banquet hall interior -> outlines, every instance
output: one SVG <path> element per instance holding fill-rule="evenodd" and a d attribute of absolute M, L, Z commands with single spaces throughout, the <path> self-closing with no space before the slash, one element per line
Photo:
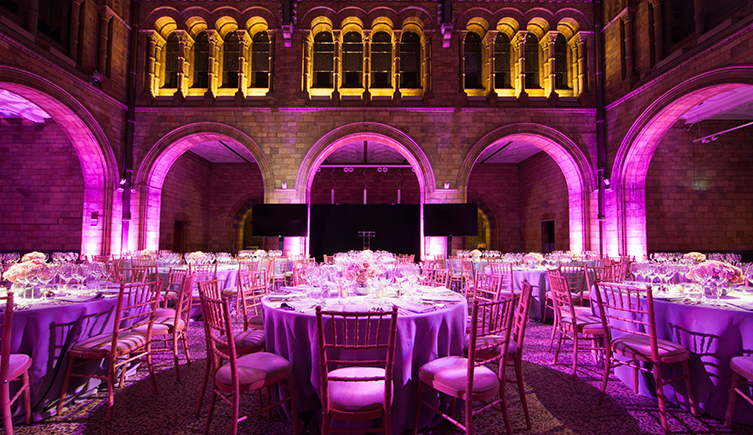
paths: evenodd
<path fill-rule="evenodd" d="M 143 288 L 153 277 L 166 289 L 173 265 L 193 277 L 203 261 L 210 261 L 235 332 L 256 331 L 261 351 L 292 364 L 298 420 L 289 403 L 236 424 L 239 433 L 322 433 L 322 412 L 315 304 L 304 308 L 274 295 L 303 284 L 332 290 L 341 299 L 348 269 L 362 260 L 392 282 L 350 280 L 351 294 L 369 298 L 365 307 L 382 312 L 378 297 L 389 293 L 407 262 L 423 283 L 435 282 L 435 268 L 448 271 L 431 311 L 410 310 L 433 293 L 395 286 L 395 298 L 411 297 L 398 312 L 392 433 L 448 434 L 465 432 L 431 413 L 416 394 L 437 395 L 443 413 L 464 424 L 467 413 L 462 397 L 453 410 L 425 377 L 431 360 L 468 357 L 475 296 L 485 276 L 497 277 L 497 297 L 530 306 L 524 327 L 506 335 L 504 350 L 521 336 L 520 349 L 482 368 L 514 379 L 496 379 L 509 419 L 496 407 L 472 417 L 474 433 L 516 433 L 631 433 L 753 434 L 753 388 L 753 306 L 753 46 L 753 2 L 746 0 L 0 0 L 0 273 L 23 264 L 26 252 L 52 274 L 49 280 L 16 279 L 13 271 L 0 278 L 0 298 L 13 289 L 16 307 L 3 339 L 3 354 L 26 355 L 31 405 L 30 422 L 23 393 L 2 418 L 19 434 L 199 434 L 231 432 L 232 409 L 222 400 L 210 407 L 216 384 L 203 280 L 188 290 L 183 347 L 124 365 L 109 419 L 107 377 L 84 384 L 76 373 L 108 373 L 108 364 L 92 362 L 68 371 L 88 337 L 111 336 L 125 288 Z M 646 336 L 673 345 L 676 366 L 653 375 L 650 362 L 668 357 L 645 342 L 642 374 L 604 364 L 625 349 L 614 342 L 600 282 L 618 281 L 644 295 L 656 327 L 645 324 Z M 243 278 L 265 272 L 257 325 L 240 320 Z M 580 282 L 559 301 L 553 281 L 577 264 Z M 62 279 L 60 261 L 69 267 L 103 263 L 92 275 Z M 159 306 L 177 316 L 168 329 L 177 336 L 181 289 Z M 262 407 L 262 395 L 241 394 L 241 415 Z M 583 309 L 596 332 L 579 332 L 574 308 Z M 2 380 L 11 399 L 25 381 Z M 667 383 L 659 399 L 655 381 L 688 375 L 686 379 Z M 155 269 L 130 276 L 146 258 Z M 284 383 L 265 395 L 288 397 Z M 707 264 L 719 268 L 713 277 L 700 276 Z M 496 263 L 509 265 L 510 275 L 497 275 Z M 729 388 L 734 375 L 740 377 L 739 394 Z M 522 359 L 522 373 L 512 370 L 514 358 Z M 609 268 L 608 279 L 588 268 Z M 276 278 L 277 258 L 288 259 Z M 80 291 L 57 301 L 70 286 Z M 423 317 L 445 325 L 435 330 Z M 404 352 L 415 345 L 413 360 Z"/>

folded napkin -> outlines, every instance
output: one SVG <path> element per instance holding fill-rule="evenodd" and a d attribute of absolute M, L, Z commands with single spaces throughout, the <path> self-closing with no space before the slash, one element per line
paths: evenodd
<path fill-rule="evenodd" d="M 343 307 L 342 311 L 347 312 L 365 312 L 369 311 L 366 305 L 361 303 L 359 303 L 347 302 Z"/>
<path fill-rule="evenodd" d="M 94 295 L 70 295 L 60 296 L 55 299 L 70 302 L 81 302 L 104 298 L 104 293 L 100 292 Z"/>
<path fill-rule="evenodd" d="M 459 302 L 461 296 L 454 294 L 428 294 L 424 293 L 421 297 L 422 300 L 430 301 L 445 302 Z"/>
<path fill-rule="evenodd" d="M 733 301 L 725 300 L 726 303 L 748 311 L 753 311 L 753 302 L 745 302 L 737 300 Z"/>
<path fill-rule="evenodd" d="M 424 313 L 436 310 L 436 306 L 428 305 L 402 300 L 394 300 L 394 305 L 402 309 L 416 313 Z"/>

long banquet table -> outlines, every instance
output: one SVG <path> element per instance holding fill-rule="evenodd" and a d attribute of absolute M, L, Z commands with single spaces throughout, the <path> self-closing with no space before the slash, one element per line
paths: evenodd
<path fill-rule="evenodd" d="M 730 361 L 733 357 L 745 354 L 750 355 L 753 349 L 753 296 L 740 297 L 724 296 L 725 306 L 718 308 L 708 304 L 690 305 L 675 301 L 655 299 L 654 306 L 658 337 L 680 343 L 692 353 L 689 362 L 693 389 L 699 413 L 704 412 L 713 417 L 723 419 L 726 411 L 731 376 Z M 687 394 L 684 382 L 676 382 L 664 388 L 668 401 L 685 407 Z M 753 414 L 751 405 L 741 398 L 736 401 L 736 406 L 733 421 L 753 426 Z M 645 395 L 656 397 L 656 391 L 652 375 L 641 373 L 640 378 L 640 392 Z M 632 386 L 632 370 L 626 367 L 621 367 L 616 370 L 616 374 L 627 386 Z M 669 379 L 682 375 L 682 370 L 663 365 L 662 378 Z M 727 303 L 742 305 L 749 309 L 744 309 L 733 306 Z"/>
<path fill-rule="evenodd" d="M 116 297 L 109 296 L 96 298 L 81 296 L 82 302 L 40 302 L 26 309 L 14 311 L 11 346 L 11 353 L 19 353 L 29 355 L 32 359 L 32 365 L 29 370 L 33 420 L 39 421 L 54 414 L 56 404 L 59 399 L 69 359 L 67 355 L 71 346 L 79 340 L 102 333 L 112 331 L 117 301 Z M 12 409 L 14 422 L 19 423 L 24 420 L 22 400 L 18 400 Z M 79 391 L 88 380 L 73 377 L 69 391 Z M 96 362 L 84 368 L 77 369 L 93 372 L 101 370 Z M 99 380 L 91 380 L 83 390 L 89 390 L 98 384 Z M 12 382 L 11 395 L 20 388 Z"/>
<path fill-rule="evenodd" d="M 422 313 L 408 313 L 403 310 L 399 311 L 394 368 L 394 395 L 392 421 L 394 434 L 400 434 L 405 429 L 412 427 L 418 387 L 418 370 L 423 364 L 440 357 L 463 354 L 467 314 L 467 305 L 464 298 L 458 297 L 455 303 L 449 303 L 433 311 Z M 313 308 L 303 311 L 290 311 L 279 308 L 281 303 L 266 298 L 262 301 L 267 351 L 275 353 L 291 361 L 294 366 L 294 378 L 297 408 L 304 425 L 312 425 L 317 433 L 321 423 L 321 414 L 319 360 L 317 347 L 316 318 Z M 442 419 L 424 409 L 419 422 L 419 428 L 438 424 Z M 440 407 L 440 399 L 437 392 L 434 405 Z M 444 397 L 443 406 L 450 402 Z M 333 425 L 345 423 L 334 420 Z M 280 389 L 280 394 L 286 394 L 285 389 Z M 349 309 L 347 305 L 342 309 Z"/>

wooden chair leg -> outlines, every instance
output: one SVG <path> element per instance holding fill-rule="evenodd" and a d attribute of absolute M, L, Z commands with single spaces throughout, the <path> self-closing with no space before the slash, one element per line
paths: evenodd
<path fill-rule="evenodd" d="M 514 361 L 514 366 L 519 394 L 525 417 L 527 429 L 531 429 L 532 428 L 526 396 L 522 370 L 522 359 L 518 356 Z"/>
<path fill-rule="evenodd" d="M 212 390 L 210 396 L 209 408 L 208 410 L 207 417 L 205 422 L 204 435 L 208 435 L 209 431 L 209 427 L 210 427 L 213 414 L 213 411 L 216 399 L 216 391 L 213 383 Z"/>
<path fill-rule="evenodd" d="M 660 364 L 653 364 L 653 373 L 656 387 L 661 420 L 661 425 L 665 432 L 669 432 L 668 425 L 667 413 L 666 408 L 666 402 L 661 375 L 661 369 Z"/>
<path fill-rule="evenodd" d="M 730 387 L 728 403 L 726 412 L 725 417 L 725 423 L 724 423 L 726 427 L 731 427 L 735 403 L 737 394 L 736 389 L 738 385 L 740 376 L 736 371 L 733 371 Z"/>
<path fill-rule="evenodd" d="M 69 357 L 68 366 L 66 372 L 62 389 L 61 394 L 57 408 L 57 415 L 61 415 L 65 402 L 65 398 L 66 398 L 70 380 L 74 364 L 75 357 Z"/>
<path fill-rule="evenodd" d="M 114 395 L 114 387 L 116 379 L 115 368 L 115 364 L 116 358 L 114 357 L 109 358 L 108 381 L 108 421 L 112 421 L 113 417 Z M 122 372 L 125 373 L 125 364 Z"/>
<path fill-rule="evenodd" d="M 187 363 L 189 366 L 191 363 L 189 349 L 187 341 L 187 331 L 183 330 L 181 334 L 181 340 L 183 345 L 184 351 L 186 357 Z"/>
<path fill-rule="evenodd" d="M 22 375 L 22 388 L 24 392 L 23 395 L 23 404 L 25 412 L 25 421 L 27 425 L 31 425 L 31 414 L 32 412 L 31 405 L 30 386 L 28 370 L 26 370 Z"/>
<path fill-rule="evenodd" d="M 300 435 L 300 428 L 296 403 L 294 385 L 293 376 L 291 375 L 288 379 L 288 392 L 290 397 L 291 409 L 294 427 L 294 435 Z"/>
<path fill-rule="evenodd" d="M 0 394 L 2 405 L 2 413 L 4 430 L 5 434 L 13 435 L 12 418 L 10 406 L 10 387 L 8 382 L 4 382 L 0 387 Z"/>
<path fill-rule="evenodd" d="M 604 360 L 604 371 L 602 383 L 602 388 L 600 393 L 599 402 L 599 406 L 603 403 L 605 396 L 606 391 L 611 367 L 611 356 L 610 351 L 605 351 Z"/>
<path fill-rule="evenodd" d="M 578 334 L 577 330 L 573 330 L 572 332 L 573 336 L 573 369 L 572 376 L 573 380 L 577 380 L 577 372 L 578 350 Z"/>
<path fill-rule="evenodd" d="M 203 402 L 203 400 L 209 377 L 210 371 L 210 365 L 211 363 L 208 358 L 205 363 L 205 370 L 204 377 L 196 410 L 195 416 L 198 417 L 200 413 Z"/>
<path fill-rule="evenodd" d="M 688 360 L 682 361 L 682 365 L 685 377 L 686 388 L 688 397 L 688 401 L 691 410 L 691 414 L 695 417 L 697 417 L 697 408 L 691 382 L 689 364 Z"/>
<path fill-rule="evenodd" d="M 174 331 L 172 335 L 172 339 L 174 363 L 176 376 L 176 382 L 180 382 L 179 360 L 178 353 L 178 332 Z"/>
<path fill-rule="evenodd" d="M 466 435 L 473 435 L 473 401 L 468 397 L 465 401 L 465 423 Z"/>
<path fill-rule="evenodd" d="M 423 394 L 424 388 L 424 383 L 419 380 L 419 385 L 415 410 L 414 417 L 412 434 L 417 435 L 419 420 Z"/>

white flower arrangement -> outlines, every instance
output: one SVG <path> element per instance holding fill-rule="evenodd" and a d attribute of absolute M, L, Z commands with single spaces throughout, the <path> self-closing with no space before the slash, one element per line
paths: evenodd
<path fill-rule="evenodd" d="M 46 258 L 45 254 L 42 253 L 37 251 L 33 251 L 26 254 L 22 257 L 21 262 L 22 263 L 30 261 L 36 260 L 44 262 Z"/>
<path fill-rule="evenodd" d="M 535 252 L 530 252 L 523 257 L 523 260 L 527 263 L 540 264 L 543 262 L 544 258 L 542 254 Z"/>
<path fill-rule="evenodd" d="M 206 258 L 206 254 L 205 254 L 201 251 L 196 251 L 185 255 L 186 262 L 190 264 L 194 264 L 201 263 L 205 262 Z"/>

